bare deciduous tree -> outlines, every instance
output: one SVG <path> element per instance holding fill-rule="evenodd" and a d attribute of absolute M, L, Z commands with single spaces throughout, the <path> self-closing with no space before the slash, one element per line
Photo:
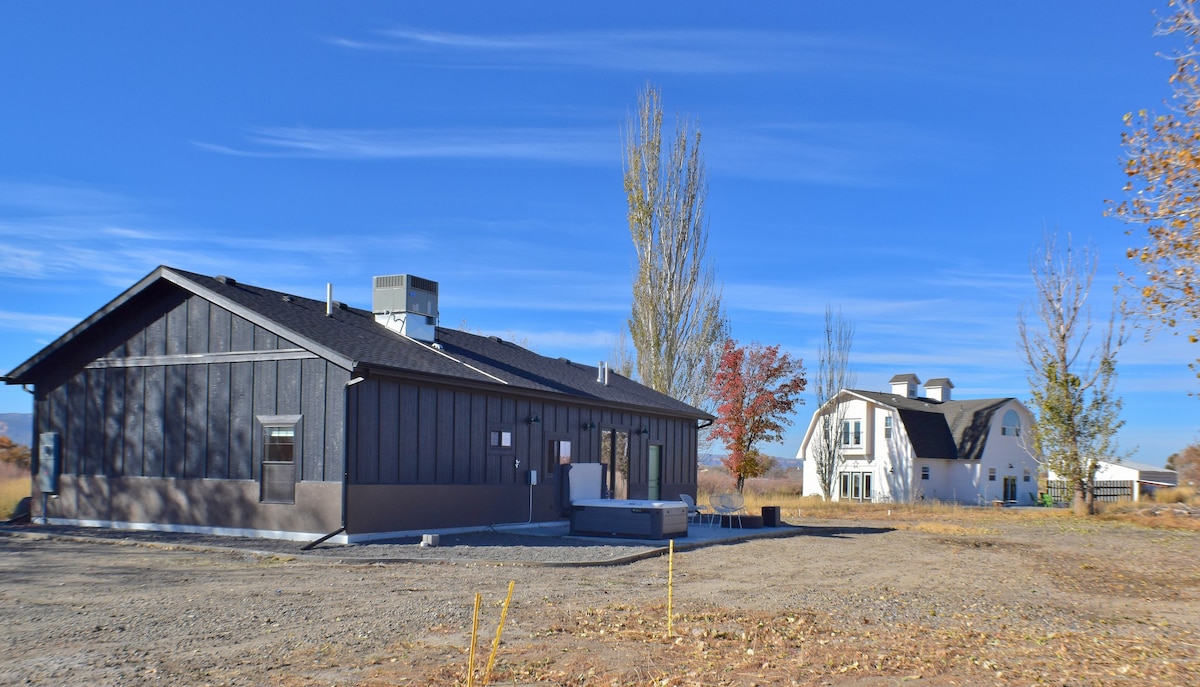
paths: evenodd
<path fill-rule="evenodd" d="M 854 324 L 843 318 L 840 310 L 835 314 L 828 305 L 825 314 L 824 338 L 818 354 L 818 364 L 814 379 L 817 405 L 817 424 L 810 442 L 817 478 L 824 498 L 828 499 L 832 497 L 835 477 L 843 460 L 841 433 L 847 405 L 837 401 L 840 392 L 853 386 L 855 382 L 854 374 L 849 368 L 849 358 L 854 336 Z"/>
<path fill-rule="evenodd" d="M 1119 418 L 1122 401 L 1115 395 L 1116 355 L 1126 340 L 1124 303 L 1114 302 L 1111 314 L 1094 344 L 1088 341 L 1093 329 L 1091 314 L 1087 304 L 1097 264 L 1097 254 L 1091 249 L 1074 249 L 1069 239 L 1061 251 L 1055 238 L 1049 234 L 1030 264 L 1036 293 L 1032 303 L 1023 308 L 1018 320 L 1020 347 L 1025 360 L 1032 399 L 1030 406 L 1036 417 L 1028 438 L 1028 447 L 1034 458 L 1074 488 L 1074 510 L 1079 515 L 1093 514 L 1095 474 L 1100 460 L 1117 460 L 1115 434 L 1124 423 Z"/>
<path fill-rule="evenodd" d="M 637 117 L 628 121 L 624 157 L 624 185 L 627 196 L 630 233 L 637 254 L 629 332 L 637 354 L 636 367 L 641 383 L 698 407 L 703 407 L 724 341 L 728 338 L 728 327 L 712 267 L 705 258 L 708 230 L 704 207 L 707 188 L 704 165 L 699 150 L 700 132 L 692 133 L 687 121 L 677 121 L 675 137 L 663 150 L 661 92 L 648 84 L 639 97 Z"/>

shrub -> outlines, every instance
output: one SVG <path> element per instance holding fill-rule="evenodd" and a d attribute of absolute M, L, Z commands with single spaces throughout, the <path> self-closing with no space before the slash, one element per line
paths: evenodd
<path fill-rule="evenodd" d="M 1153 502 L 1161 504 L 1181 503 L 1192 505 L 1200 505 L 1200 494 L 1195 489 L 1187 487 L 1176 487 L 1172 488 L 1162 488 L 1155 491 L 1153 497 Z"/>

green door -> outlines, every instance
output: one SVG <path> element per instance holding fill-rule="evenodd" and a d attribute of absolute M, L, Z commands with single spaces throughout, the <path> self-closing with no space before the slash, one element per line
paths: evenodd
<path fill-rule="evenodd" d="M 648 498 L 651 500 L 659 500 L 661 497 L 661 471 L 662 467 L 661 452 L 661 446 L 655 445 L 650 445 L 648 452 Z"/>

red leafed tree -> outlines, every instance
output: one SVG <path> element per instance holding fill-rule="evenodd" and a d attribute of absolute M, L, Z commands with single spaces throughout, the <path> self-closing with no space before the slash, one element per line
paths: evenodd
<path fill-rule="evenodd" d="M 716 418 L 708 438 L 723 442 L 728 454 L 722 461 L 730 473 L 736 476 L 738 492 L 742 492 L 746 478 L 761 476 L 769 467 L 769 460 L 758 452 L 755 446 L 761 442 L 775 442 L 781 440 L 783 427 L 793 423 L 788 416 L 795 406 L 803 401 L 800 397 L 807 384 L 802 360 L 779 352 L 779 346 L 764 346 L 754 343 L 742 347 L 733 340 L 727 340 L 708 394 L 716 406 Z"/>

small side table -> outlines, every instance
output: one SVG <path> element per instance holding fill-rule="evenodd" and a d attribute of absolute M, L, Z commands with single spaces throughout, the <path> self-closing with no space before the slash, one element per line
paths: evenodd
<path fill-rule="evenodd" d="M 779 527 L 781 524 L 780 506 L 763 506 L 761 509 L 761 514 L 764 527 Z"/>

